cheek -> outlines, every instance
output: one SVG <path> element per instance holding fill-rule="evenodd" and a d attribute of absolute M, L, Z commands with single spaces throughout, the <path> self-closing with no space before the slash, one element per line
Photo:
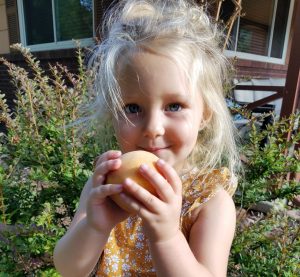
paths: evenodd
<path fill-rule="evenodd" d="M 187 115 L 183 117 L 182 117 L 180 121 L 173 125 L 176 126 L 174 130 L 177 134 L 178 138 L 180 139 L 182 143 L 192 145 L 196 142 L 199 128 L 198 120 L 196 120 L 196 118 L 191 115 Z"/>
<path fill-rule="evenodd" d="M 135 145 L 136 135 L 135 128 L 129 123 L 121 121 L 117 122 L 119 123 L 114 123 L 114 129 L 116 136 L 117 140 L 122 151 L 126 152 L 132 150 L 132 145 Z"/>
<path fill-rule="evenodd" d="M 194 113 L 192 112 L 182 117 L 181 124 L 182 127 L 185 131 L 187 136 L 191 136 L 195 133 L 198 133 L 200 124 L 201 124 L 202 120 L 201 112 L 199 110 L 199 113 L 194 112 Z"/>

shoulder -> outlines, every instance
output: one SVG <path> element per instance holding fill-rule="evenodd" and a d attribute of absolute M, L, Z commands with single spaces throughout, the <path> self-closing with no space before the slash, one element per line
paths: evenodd
<path fill-rule="evenodd" d="M 213 195 L 221 188 L 228 192 L 231 197 L 236 190 L 238 181 L 235 175 L 226 167 L 219 168 L 214 169 L 206 173 L 200 173 L 202 172 L 197 173 L 197 171 L 190 172 L 188 176 L 183 177 L 183 181 L 185 181 L 184 186 L 184 191 L 191 191 L 191 190 L 209 193 L 213 192 Z"/>
<path fill-rule="evenodd" d="M 201 220 L 202 217 L 205 217 L 210 216 L 216 220 L 220 220 L 221 218 L 228 217 L 233 217 L 235 220 L 235 205 L 233 200 L 229 192 L 222 188 L 216 192 L 216 194 L 205 203 L 204 203 L 199 212 L 198 216 L 197 221 Z"/>
<path fill-rule="evenodd" d="M 205 203 L 201 207 L 198 212 L 198 214 L 193 226 L 202 225 L 208 226 L 205 228 L 210 228 L 210 226 L 222 225 L 226 225 L 231 224 L 234 228 L 235 224 L 236 214 L 235 209 L 235 205 L 232 198 L 227 191 L 223 189 L 219 189 L 217 193 Z"/>
<path fill-rule="evenodd" d="M 192 215 L 193 221 L 195 220 L 195 216 L 197 216 L 199 209 L 201 209 L 204 204 L 209 202 L 211 206 L 215 202 L 219 203 L 222 194 L 223 196 L 225 190 L 228 194 L 225 196 L 223 201 L 230 200 L 236 189 L 237 185 L 237 180 L 234 176 L 233 178 L 232 175 L 227 168 L 221 168 L 210 171 L 209 173 L 198 175 L 197 171 L 190 173 L 190 175 L 183 180 L 183 215 Z M 218 192 L 220 192 L 219 196 L 213 202 L 209 201 L 214 198 L 218 193 Z"/>

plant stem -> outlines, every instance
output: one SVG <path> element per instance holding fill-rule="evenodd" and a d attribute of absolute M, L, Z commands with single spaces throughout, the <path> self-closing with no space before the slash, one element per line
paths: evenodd
<path fill-rule="evenodd" d="M 4 201 L 3 187 L 3 183 L 1 183 L 0 186 L 0 203 L 2 215 L 2 220 L 5 225 L 6 223 L 6 215 Z"/>
<path fill-rule="evenodd" d="M 32 96 L 31 89 L 29 86 L 26 90 L 28 94 L 29 98 L 30 108 L 32 116 L 32 121 L 35 128 L 35 132 L 37 139 L 39 136 L 39 134 L 37 125 L 36 121 L 36 117 L 33 105 Z"/>

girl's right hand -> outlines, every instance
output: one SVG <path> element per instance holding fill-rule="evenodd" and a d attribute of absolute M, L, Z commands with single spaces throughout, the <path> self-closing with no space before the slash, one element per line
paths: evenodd
<path fill-rule="evenodd" d="M 129 214 L 112 201 L 109 196 L 122 192 L 122 185 L 105 184 L 106 176 L 109 172 L 118 169 L 121 165 L 121 160 L 118 158 L 122 155 L 120 151 L 115 151 L 111 150 L 111 151 L 106 152 L 99 157 L 96 162 L 94 173 L 91 180 L 92 186 L 88 196 L 86 210 L 87 223 L 96 230 L 100 232 L 110 232 L 113 227 L 120 222 L 126 219 L 129 215 Z"/>

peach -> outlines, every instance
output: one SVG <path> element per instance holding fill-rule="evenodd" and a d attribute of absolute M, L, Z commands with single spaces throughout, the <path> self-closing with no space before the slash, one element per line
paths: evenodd
<path fill-rule="evenodd" d="M 146 164 L 156 170 L 155 163 L 159 158 L 153 154 L 147 151 L 137 150 L 139 151 L 134 151 L 123 154 L 120 158 L 122 162 L 121 167 L 118 169 L 109 173 L 107 177 L 106 184 L 122 184 L 127 177 L 131 179 L 154 195 L 156 195 L 156 191 L 152 186 L 146 179 L 142 177 L 138 170 L 142 164 Z M 120 206 L 120 207 L 129 212 L 132 213 L 129 207 L 121 199 L 119 193 L 110 197 Z"/>

